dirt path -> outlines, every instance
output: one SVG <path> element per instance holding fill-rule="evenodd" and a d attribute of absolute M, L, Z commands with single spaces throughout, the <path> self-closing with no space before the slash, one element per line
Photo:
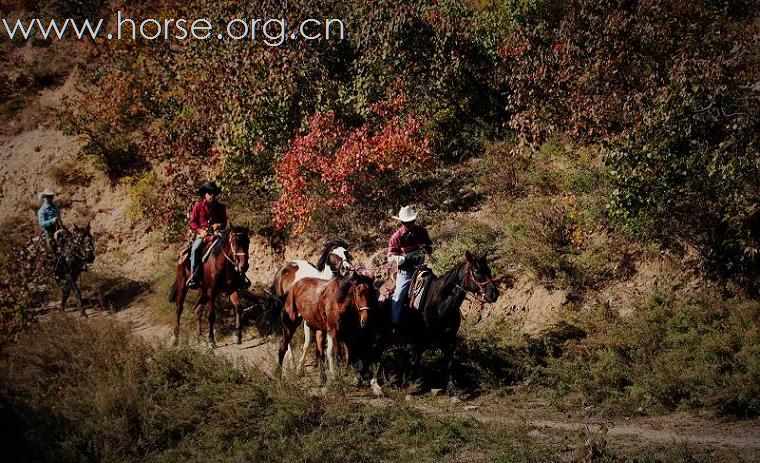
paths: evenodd
<path fill-rule="evenodd" d="M 760 451 L 760 424 L 757 420 L 736 422 L 727 422 L 715 421 L 679 413 L 664 416 L 632 419 L 619 418 L 614 421 L 603 422 L 599 419 L 591 418 L 584 420 L 571 419 L 557 420 L 557 412 L 541 409 L 492 407 L 467 403 L 460 406 L 440 406 L 424 404 L 418 404 L 414 407 L 427 414 L 438 416 L 456 416 L 462 418 L 470 418 L 482 423 L 498 423 L 529 426 L 533 431 L 532 435 L 536 437 L 547 437 L 558 432 L 602 434 L 610 441 L 624 441 L 630 443 L 649 443 L 663 445 L 689 445 L 703 447 L 731 448 Z M 545 413 L 548 417 L 542 417 Z"/>

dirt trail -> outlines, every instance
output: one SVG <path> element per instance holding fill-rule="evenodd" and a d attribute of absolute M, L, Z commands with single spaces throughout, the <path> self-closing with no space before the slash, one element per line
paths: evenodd
<path fill-rule="evenodd" d="M 415 408 L 428 414 L 436 416 L 456 416 L 462 418 L 470 418 L 482 423 L 500 423 L 527 426 L 534 430 L 532 434 L 536 437 L 547 437 L 557 432 L 604 434 L 609 441 L 623 441 L 631 443 L 676 444 L 688 444 L 703 447 L 713 447 L 755 450 L 760 451 L 760 424 L 757 420 L 734 422 L 724 422 L 710 420 L 683 413 L 650 418 L 619 418 L 614 421 L 606 421 L 594 418 L 582 419 L 559 419 L 557 412 L 543 409 L 520 408 L 486 407 L 470 404 L 459 406 L 446 406 L 442 408 L 419 403 Z"/>

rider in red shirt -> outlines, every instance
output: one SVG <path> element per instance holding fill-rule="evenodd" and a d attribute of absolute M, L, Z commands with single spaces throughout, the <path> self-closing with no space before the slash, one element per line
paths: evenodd
<path fill-rule="evenodd" d="M 400 323 L 400 316 L 408 295 L 408 289 L 414 272 L 417 266 L 423 263 L 425 253 L 432 254 L 432 244 L 427 231 L 424 227 L 416 223 L 417 214 L 414 208 L 410 206 L 405 206 L 400 209 L 399 215 L 393 218 L 400 220 L 402 224 L 390 238 L 388 248 L 388 261 L 398 267 L 395 290 L 392 300 L 392 322 L 395 327 Z"/>
<path fill-rule="evenodd" d="M 194 205 L 191 211 L 189 225 L 195 237 L 191 250 L 191 276 L 187 283 L 188 287 L 193 288 L 198 286 L 197 270 L 202 260 L 203 248 L 203 238 L 211 231 L 221 229 L 227 227 L 227 214 L 226 207 L 222 204 L 218 202 L 218 197 L 222 190 L 213 182 L 207 182 L 200 187 L 198 192 L 203 198 Z"/>

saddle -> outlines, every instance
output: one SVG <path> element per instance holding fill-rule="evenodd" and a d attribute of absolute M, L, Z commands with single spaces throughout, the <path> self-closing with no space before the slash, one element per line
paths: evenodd
<path fill-rule="evenodd" d="M 215 234 L 207 234 L 203 239 L 203 253 L 201 263 L 204 263 L 209 257 L 212 246 L 219 238 L 219 236 Z M 178 265 L 183 265 L 189 263 L 190 253 L 192 246 L 194 240 L 190 240 L 184 247 L 180 249 L 178 256 Z"/>
<path fill-rule="evenodd" d="M 427 267 L 420 267 L 413 275 L 410 283 L 408 296 L 408 304 L 410 309 L 416 311 L 422 311 L 424 308 L 424 303 L 429 285 L 434 275 L 431 269 Z"/>

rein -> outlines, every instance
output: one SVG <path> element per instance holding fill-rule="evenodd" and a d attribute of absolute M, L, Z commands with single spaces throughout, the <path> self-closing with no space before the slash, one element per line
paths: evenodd
<path fill-rule="evenodd" d="M 246 256 L 249 255 L 245 252 L 232 252 L 232 251 L 228 254 L 225 250 L 225 248 L 223 245 L 221 250 L 223 255 L 235 268 L 239 273 L 239 268 L 237 263 L 231 256 Z M 230 245 L 231 250 L 233 246 L 232 243 L 232 235 L 239 236 L 243 234 L 242 232 L 237 232 L 233 233 L 231 231 L 228 235 L 228 242 Z M 220 242 L 221 240 L 217 241 Z"/>
<path fill-rule="evenodd" d="M 472 268 L 470 267 L 465 275 L 463 285 L 455 285 L 460 289 L 471 295 L 474 299 L 480 303 L 480 311 L 482 312 L 486 303 L 485 299 L 480 295 L 484 294 L 484 288 L 489 284 L 493 284 L 493 279 L 489 279 L 482 282 L 476 280 L 472 272 Z M 476 292 L 471 290 L 467 289 L 468 283 L 470 280 L 475 283 L 478 288 Z"/>

